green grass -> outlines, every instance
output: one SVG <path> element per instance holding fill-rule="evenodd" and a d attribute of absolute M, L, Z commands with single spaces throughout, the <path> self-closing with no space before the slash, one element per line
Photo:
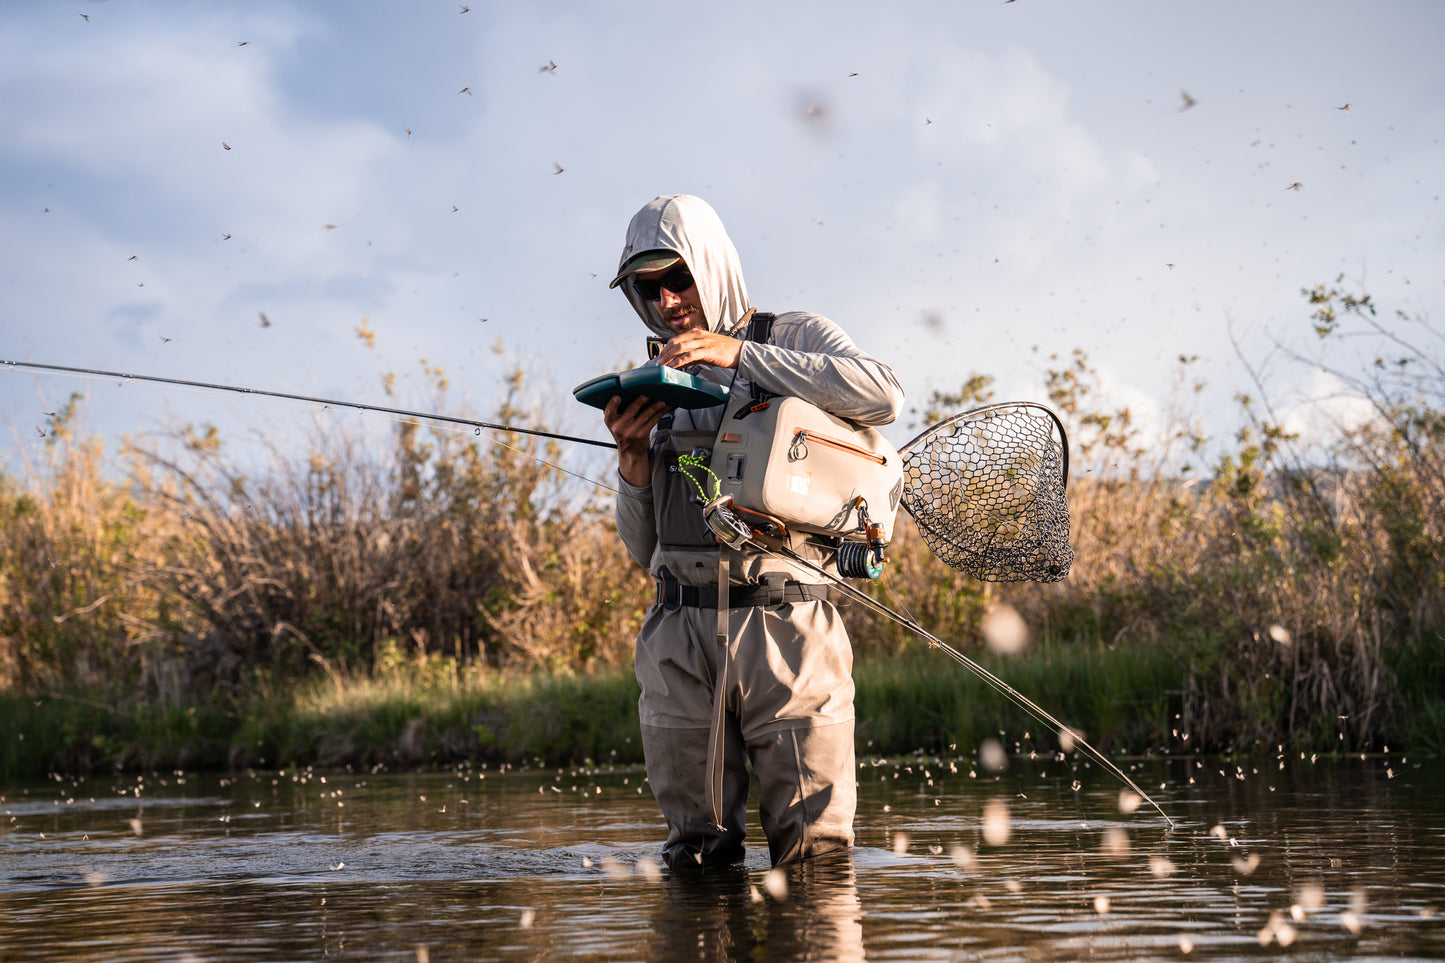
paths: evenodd
<path fill-rule="evenodd" d="M 941 651 L 930 651 L 921 645 L 896 658 L 866 657 L 855 667 L 859 750 L 888 754 L 923 749 L 932 751 L 953 746 L 974 748 L 985 738 L 999 739 L 1008 750 L 1057 747 L 1057 733 L 1052 725 L 1038 719 L 965 667 L 957 664 Z M 970 657 L 1022 695 L 1103 750 L 1140 752 L 1165 746 L 1173 727 L 1180 675 L 1177 659 L 1167 653 L 1139 649 L 1113 650 L 1098 644 L 1054 644 L 1041 645 L 1020 656 L 1004 657 L 974 654 Z"/>
<path fill-rule="evenodd" d="M 635 686 L 626 667 L 652 585 L 624 553 L 605 501 L 583 494 L 539 441 L 494 448 L 476 437 L 403 423 L 389 441 L 319 430 L 307 444 L 276 451 L 270 467 L 238 465 L 216 432 L 188 427 L 107 458 L 100 443 L 76 435 L 77 397 L 50 424 L 44 454 L 21 478 L 0 474 L 0 774 L 68 768 L 320 763 L 425 764 L 434 760 L 636 758 Z M 1349 376 L 1381 419 L 1333 438 L 1327 449 L 1304 446 L 1241 396 L 1243 428 L 1217 447 L 1185 405 L 1161 450 L 1144 439 L 1125 409 L 1099 408 L 1098 377 L 1081 351 L 1048 360 L 1049 397 L 1070 427 L 1073 571 L 1062 583 L 981 584 L 940 564 L 903 514 L 890 549 L 890 574 L 870 589 L 970 655 L 980 650 L 984 614 L 1011 606 L 1040 642 L 1018 659 L 981 661 L 1103 751 L 1243 751 L 1283 745 L 1303 751 L 1445 750 L 1445 454 L 1445 413 L 1432 408 L 1445 382 L 1433 361 L 1396 380 Z M 895 623 L 846 615 L 857 655 L 860 750 L 890 752 L 969 745 L 998 734 L 1007 746 L 1052 746 L 1056 733 Z M 1333 332 L 1337 315 L 1373 313 L 1368 296 L 1324 286 L 1306 293 L 1317 333 Z M 546 420 L 541 400 L 527 412 L 520 364 L 497 419 L 510 424 Z M 956 396 L 934 396 L 939 414 L 984 397 L 989 378 L 977 376 Z M 1388 348 L 1429 363 L 1383 328 Z M 444 410 L 445 376 L 429 368 Z"/>
<path fill-rule="evenodd" d="M 413 666 L 380 678 L 325 678 L 287 684 L 263 679 L 248 688 L 249 696 L 235 703 L 167 706 L 93 694 L 0 697 L 0 714 L 12 721 L 0 743 L 0 778 L 104 769 L 227 768 L 282 765 L 427 766 L 464 760 L 518 763 L 639 762 L 641 757 L 636 704 L 639 691 L 630 666 L 591 674 L 459 672 L 435 663 L 421 672 Z M 1001 738 L 1008 749 L 1056 746 L 1056 735 L 946 656 L 920 647 L 893 658 L 877 655 L 861 657 L 856 668 L 859 754 L 888 755 L 955 746 L 973 748 L 985 737 Z M 989 669 L 1105 750 L 1141 751 L 1158 747 L 1169 729 L 1178 665 L 1165 654 L 1149 657 L 1099 646 L 1048 645 L 1006 660 L 984 658 Z"/>
<path fill-rule="evenodd" d="M 1414 640 L 1411 644 L 1397 648 L 1389 668 L 1398 685 L 1401 707 L 1387 736 L 1389 746 L 1408 746 L 1415 752 L 1445 753 L 1445 702 L 1441 699 L 1445 690 L 1445 641 L 1438 637 Z"/>

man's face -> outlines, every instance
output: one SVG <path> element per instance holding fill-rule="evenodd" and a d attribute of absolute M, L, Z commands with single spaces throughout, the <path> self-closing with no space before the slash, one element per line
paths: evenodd
<path fill-rule="evenodd" d="M 664 269 L 640 272 L 635 275 L 640 294 L 645 298 L 653 283 L 661 282 L 657 291 L 657 298 L 652 302 L 665 323 L 674 334 L 695 330 L 707 331 L 708 327 L 701 305 L 697 287 L 685 265 L 681 261 Z M 669 284 L 683 289 L 674 290 Z"/>

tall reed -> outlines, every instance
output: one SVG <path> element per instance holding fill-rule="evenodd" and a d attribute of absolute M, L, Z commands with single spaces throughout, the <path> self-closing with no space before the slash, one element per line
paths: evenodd
<path fill-rule="evenodd" d="M 1126 409 L 1102 412 L 1090 401 L 1098 382 L 1081 352 L 1050 373 L 1050 399 L 1071 424 L 1080 468 L 1070 495 L 1077 561 L 1071 578 L 1057 586 L 1010 586 L 1000 594 L 1048 632 L 1174 652 L 1182 671 L 1178 741 L 1219 748 L 1292 744 L 1355 749 L 1377 747 L 1404 737 L 1445 749 L 1445 732 L 1418 724 L 1445 684 L 1445 666 L 1438 644 L 1445 629 L 1445 483 L 1440 444 L 1445 438 L 1445 373 L 1436 361 L 1441 337 L 1423 324 L 1402 318 L 1396 328 L 1377 323 L 1369 296 L 1324 286 L 1306 292 L 1320 339 L 1373 338 L 1380 357 L 1364 376 L 1330 369 L 1353 396 L 1370 404 L 1373 416 L 1353 427 L 1341 426 L 1330 446 L 1310 446 L 1282 425 L 1261 379 L 1261 397 L 1238 396 L 1243 426 L 1207 467 L 1200 462 L 1207 442 L 1184 404 L 1162 444 L 1142 446 Z M 1181 359 L 1182 399 L 1203 389 L 1188 380 L 1189 359 Z M 1320 364 L 1294 355 L 1300 369 Z"/>
<path fill-rule="evenodd" d="M 418 663 L 439 674 L 617 672 L 625 667 L 652 588 L 645 573 L 628 560 L 612 528 L 609 497 L 561 472 L 556 444 L 509 432 L 493 441 L 427 424 L 403 422 L 383 441 L 321 424 L 300 450 L 271 447 L 269 465 L 240 467 L 214 430 L 184 428 L 170 441 L 131 445 L 122 451 L 123 481 L 111 479 L 99 444 L 79 438 L 75 402 L 49 424 L 43 459 L 23 478 L 0 476 L 0 694 L 54 693 L 95 702 L 235 707 L 267 688 L 402 678 Z M 1069 426 L 1074 469 L 1069 491 L 1076 562 L 1069 579 L 1054 585 L 981 585 L 941 565 L 901 518 L 888 573 L 867 589 L 962 649 L 985 652 L 982 617 L 1006 605 L 1019 613 L 1043 653 L 1079 649 L 1078 661 L 1050 655 L 1034 696 L 1066 703 L 1074 685 L 1105 693 L 1089 711 L 1115 745 L 1142 745 L 1135 714 L 1108 719 L 1110 677 L 1085 668 L 1088 652 L 1128 652 L 1144 667 L 1173 666 L 1147 716 L 1164 720 L 1150 748 L 1178 751 L 1288 745 L 1358 749 L 1404 741 L 1445 750 L 1441 635 L 1445 630 L 1445 386 L 1435 334 L 1422 325 L 1377 323 L 1368 296 L 1325 286 L 1306 292 L 1321 339 L 1375 335 L 1382 361 L 1363 375 L 1335 372 L 1374 416 L 1338 432 L 1328 449 L 1308 448 L 1273 415 L 1268 396 L 1238 399 L 1242 428 L 1228 442 L 1210 442 L 1194 412 L 1204 389 L 1183 359 L 1168 433 L 1146 444 L 1128 409 L 1105 404 L 1085 353 L 1047 359 L 1049 400 Z M 851 610 L 845 612 L 860 659 L 877 665 L 909 657 L 917 643 L 897 626 Z M 496 414 L 504 424 L 539 425 L 548 410 L 517 371 Z M 956 393 L 931 398 L 924 420 L 989 399 L 992 379 L 977 374 Z M 436 411 L 448 405 L 444 375 L 432 368 Z"/>
<path fill-rule="evenodd" d="M 475 436 L 407 420 L 396 428 L 389 452 L 375 453 L 347 434 L 319 430 L 305 459 L 274 450 L 272 471 L 257 478 L 241 473 L 209 439 L 187 438 L 185 459 L 150 458 L 150 465 L 173 480 L 171 511 L 191 519 L 195 547 L 157 575 L 161 588 L 203 612 L 217 681 L 238 681 L 257 668 L 284 675 L 316 669 L 335 676 L 371 673 L 384 647 L 497 667 L 552 668 L 615 664 L 631 650 L 626 640 L 642 614 L 641 574 L 631 572 L 620 547 L 604 530 L 599 500 L 573 486 L 554 465 L 560 455 L 555 443 L 507 431 L 491 444 Z M 521 428 L 535 423 L 538 414 L 514 403 L 524 381 L 518 371 L 496 417 Z"/>
<path fill-rule="evenodd" d="M 174 680 L 167 676 L 166 639 L 189 617 L 177 600 L 149 584 L 147 574 L 165 565 L 168 551 L 178 534 L 178 526 L 156 510 L 156 494 L 165 490 L 166 482 L 134 464 L 127 483 L 113 482 L 103 471 L 104 455 L 100 441 L 79 436 L 79 395 L 72 395 L 64 409 L 49 415 L 39 459 L 27 466 L 28 482 L 0 474 L 0 690 L 42 691 L 58 688 L 102 689 L 122 680 L 160 691 L 170 689 Z"/>

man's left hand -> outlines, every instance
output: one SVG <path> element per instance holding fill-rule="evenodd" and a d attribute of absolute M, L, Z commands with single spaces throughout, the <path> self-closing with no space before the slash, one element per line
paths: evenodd
<path fill-rule="evenodd" d="M 737 368 L 743 342 L 730 336 L 708 331 L 686 331 L 671 338 L 664 346 L 658 356 L 659 363 L 668 367 L 683 368 L 695 364 L 704 363 L 726 368 Z"/>

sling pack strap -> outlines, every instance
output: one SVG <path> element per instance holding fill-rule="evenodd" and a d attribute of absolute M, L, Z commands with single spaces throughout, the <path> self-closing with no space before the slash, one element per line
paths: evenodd
<path fill-rule="evenodd" d="M 751 315 L 747 324 L 744 340 L 760 343 L 766 343 L 770 342 L 773 326 L 776 320 L 776 315 L 772 313 L 754 311 Z"/>
<path fill-rule="evenodd" d="M 744 340 L 762 344 L 770 343 L 776 315 L 772 313 L 754 311 L 749 318 L 745 331 Z M 751 384 L 751 394 L 753 402 L 762 402 L 773 395 L 755 384 Z"/>

